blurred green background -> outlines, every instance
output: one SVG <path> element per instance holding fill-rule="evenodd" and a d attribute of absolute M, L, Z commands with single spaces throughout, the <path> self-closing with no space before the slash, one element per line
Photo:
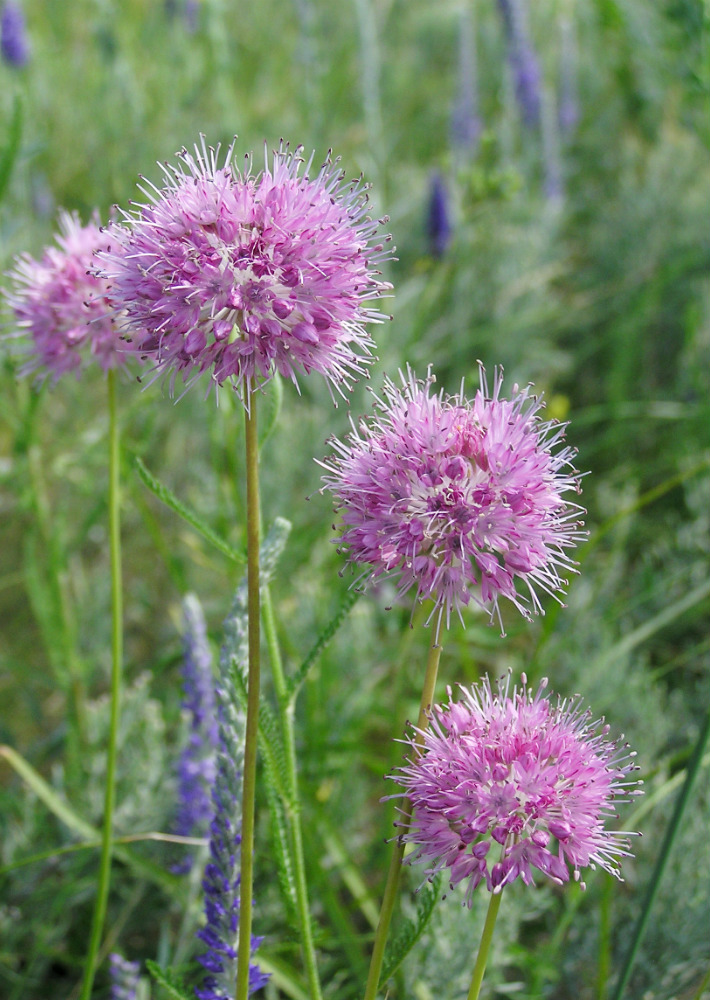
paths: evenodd
<path fill-rule="evenodd" d="M 501 5 L 493 1 L 365 0 L 155 1 L 25 0 L 29 58 L 23 68 L 0 62 L 0 140 L 8 162 L 14 134 L 20 144 L 0 207 L 0 254 L 6 271 L 21 250 L 38 254 L 52 238 L 59 206 L 108 219 L 112 205 L 141 199 L 137 176 L 160 183 L 158 165 L 200 136 L 261 158 L 283 138 L 323 158 L 331 147 L 349 176 L 370 180 L 373 214 L 387 214 L 399 258 L 388 267 L 393 321 L 374 330 L 380 358 L 371 385 L 409 362 L 422 375 L 430 363 L 446 391 L 476 390 L 478 361 L 505 367 L 507 386 L 532 380 L 578 450 L 591 538 L 565 609 L 528 626 L 505 608 L 506 640 L 475 615 L 453 628 L 442 657 L 442 685 L 522 668 L 566 694 L 578 691 L 637 749 L 648 792 L 636 854 L 618 891 L 591 875 L 585 897 L 547 887 L 508 894 L 488 986 L 488 996 L 601 998 L 607 994 L 639 908 L 680 780 L 710 701 L 708 628 L 710 532 L 710 9 L 706 0 L 518 0 L 524 42 L 537 59 L 539 116 L 525 124 Z M 13 746 L 86 821 L 99 823 L 109 650 L 105 382 L 97 370 L 40 390 L 19 379 L 11 340 L 0 373 L 0 741 Z M 197 389 L 174 406 L 158 383 L 144 391 L 126 377 L 120 391 L 124 426 L 124 529 L 127 701 L 118 825 L 122 832 L 170 828 L 173 761 L 181 739 L 179 601 L 188 589 L 202 598 L 215 646 L 240 571 L 148 492 L 134 470 L 136 457 L 234 545 L 244 538 L 240 409 L 225 390 L 218 408 Z M 384 774 L 399 753 L 390 738 L 416 710 L 426 639 L 385 586 L 359 601 L 305 687 L 298 709 L 306 829 L 327 996 L 347 998 L 360 994 L 371 934 L 366 907 L 353 891 L 353 870 L 376 902 L 381 894 L 393 808 L 379 805 Z M 97 854 L 87 849 L 13 868 L 22 859 L 78 840 L 4 763 L 0 765 L 0 996 L 10 999 L 76 996 L 94 886 Z M 287 386 L 279 424 L 263 455 L 265 520 L 285 515 L 295 526 L 274 588 L 288 664 L 297 665 L 345 598 L 350 581 L 332 544 L 330 501 L 317 493 L 326 437 L 347 428 L 347 408 L 334 410 L 325 385 L 303 379 L 301 396 Z M 646 1000 L 708 996 L 710 884 L 707 761 L 684 822 L 628 995 Z M 390 997 L 445 1000 L 464 993 L 484 901 L 469 914 L 449 897 L 393 983 Z M 110 907 L 111 935 L 128 958 L 172 960 L 185 889 L 148 883 L 129 865 L 117 864 Z M 265 934 L 264 955 L 299 975 L 294 937 L 284 920 L 265 818 L 259 832 L 256 932 Z M 430 220 L 433 176 L 444 190 L 449 229 L 435 245 Z M 165 846 L 148 844 L 142 856 L 164 867 L 171 862 Z M 78 691 L 87 715 L 82 744 L 71 707 Z M 370 406 L 361 385 L 351 403 L 355 416 Z"/>

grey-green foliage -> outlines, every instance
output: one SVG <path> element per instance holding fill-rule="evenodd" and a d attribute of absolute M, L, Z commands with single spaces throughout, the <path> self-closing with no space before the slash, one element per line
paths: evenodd
<path fill-rule="evenodd" d="M 115 826 L 117 835 L 165 829 L 173 816 L 175 798 L 174 761 L 168 741 L 162 704 L 150 695 L 151 675 L 145 672 L 124 689 L 118 744 Z M 99 826 L 103 810 L 106 742 L 108 729 L 109 700 L 107 696 L 86 703 L 87 751 L 83 756 L 84 778 L 79 790 L 76 806 L 87 820 Z"/>
<path fill-rule="evenodd" d="M 418 946 L 404 963 L 405 996 L 421 1000 L 458 1000 L 467 995 L 490 896 L 481 886 L 474 894 L 471 910 L 463 904 L 463 893 L 460 886 L 439 902 Z M 506 970 L 510 968 L 510 946 L 516 939 L 525 907 L 534 908 L 537 889 L 517 887 L 512 891 L 507 891 L 503 896 L 488 962 L 483 996 L 492 996 L 496 986 L 500 986 Z M 404 904 L 408 910 L 416 904 L 416 897 L 409 903 Z M 414 868 L 410 881 L 420 873 Z"/>

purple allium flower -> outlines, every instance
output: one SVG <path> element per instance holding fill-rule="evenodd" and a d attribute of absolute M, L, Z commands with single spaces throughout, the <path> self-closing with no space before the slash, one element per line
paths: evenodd
<path fill-rule="evenodd" d="M 560 885 L 570 879 L 570 865 L 576 881 L 582 868 L 598 866 L 620 879 L 619 860 L 629 855 L 627 833 L 605 830 L 605 821 L 616 817 L 615 804 L 641 793 L 626 776 L 637 768 L 627 747 L 607 738 L 609 728 L 582 708 L 579 698 L 549 700 L 544 679 L 534 695 L 523 676 L 521 688 L 514 686 L 511 694 L 509 674 L 493 695 L 488 679 L 462 691 L 462 701 L 454 702 L 449 688 L 449 705 L 433 707 L 430 726 L 408 737 L 413 754 L 391 777 L 405 789 L 400 795 L 412 801 L 413 821 L 402 839 L 416 846 L 406 861 L 426 863 L 427 876 L 448 868 L 451 888 L 465 880 L 468 906 L 475 888 L 482 882 L 494 893 L 519 877 L 527 885 L 532 884 L 534 867 Z"/>
<path fill-rule="evenodd" d="M 249 159 L 244 173 L 234 164 L 234 145 L 230 146 L 222 166 L 218 165 L 219 149 L 207 149 L 204 138 L 193 154 L 183 149 L 178 166 L 164 166 L 164 188 L 142 189 L 150 201 L 112 227 L 113 248 L 101 262 L 116 306 L 125 311 L 124 332 L 136 352 L 154 363 L 156 372 L 169 371 L 171 392 L 178 371 L 188 387 L 206 370 L 217 386 L 229 380 L 247 403 L 252 386 L 267 381 L 275 371 L 296 382 L 298 373 L 321 372 L 341 391 L 370 361 L 371 340 L 363 325 L 385 318 L 368 304 L 392 286 L 380 280 L 376 265 L 391 255 L 381 242 L 374 245 L 379 224 L 368 218 L 366 188 L 359 181 L 347 186 L 336 162 L 326 161 L 312 180 L 298 150 L 292 155 L 283 144 L 274 154 L 273 164 L 254 177 Z"/>
<path fill-rule="evenodd" d="M 110 1000 L 135 1000 L 138 986 L 140 971 L 140 963 L 127 960 L 117 953 L 110 953 L 109 958 L 109 970 L 111 982 Z"/>
<path fill-rule="evenodd" d="M 530 127 L 539 125 L 541 109 L 540 80 L 540 70 L 537 57 L 530 38 L 527 23 L 527 11 L 524 0 L 498 0 L 498 6 L 504 26 L 508 48 L 508 58 L 513 76 L 515 95 L 525 124 Z"/>
<path fill-rule="evenodd" d="M 497 370 L 491 395 L 481 366 L 480 388 L 471 402 L 459 395 L 431 394 L 432 375 L 425 382 L 400 372 L 402 387 L 386 379 L 383 398 L 376 400 L 377 414 L 354 425 L 347 440 L 332 439 L 335 455 L 321 465 L 328 471 L 323 489 L 332 490 L 343 519 L 342 545 L 350 562 L 368 564 L 359 580 L 398 576 L 400 596 L 415 587 L 417 600 L 431 599 L 449 624 L 451 610 L 474 601 L 500 620 L 499 597 L 507 597 L 526 618 L 542 610 L 535 587 L 554 594 L 566 585 L 559 573 L 575 566 L 567 553 L 583 536 L 578 519 L 583 509 L 564 498 L 569 490 L 579 491 L 579 476 L 572 464 L 574 453 L 569 447 L 553 452 L 564 436 L 564 425 L 539 420 L 540 401 L 515 385 L 511 401 L 500 397 L 502 374 Z M 527 594 L 516 591 L 516 580 L 523 584 Z"/>
<path fill-rule="evenodd" d="M 201 837 L 206 835 L 213 812 L 211 793 L 216 771 L 215 755 L 219 738 L 211 654 L 206 634 L 206 627 L 201 605 L 194 595 L 188 594 L 183 601 L 184 628 L 183 697 L 182 706 L 189 718 L 189 736 L 178 761 L 178 783 L 179 805 L 174 827 L 175 834 L 187 837 Z M 182 865 L 174 866 L 173 870 L 181 873 L 189 871 L 192 865 L 192 858 L 188 855 Z"/>
<path fill-rule="evenodd" d="M 14 269 L 8 274 L 13 283 L 13 289 L 4 293 L 21 334 L 29 335 L 26 351 L 29 357 L 19 374 L 39 371 L 41 380 L 49 374 L 55 383 L 66 372 L 80 370 L 85 363 L 87 350 L 104 371 L 124 365 L 126 359 L 112 312 L 107 304 L 105 280 L 88 271 L 95 265 L 94 251 L 109 247 L 109 236 L 99 228 L 97 217 L 84 227 L 76 214 L 62 211 L 59 216 L 60 235 L 56 237 L 57 245 L 46 248 L 39 262 L 26 253 L 17 258 Z"/>
<path fill-rule="evenodd" d="M 430 183 L 429 198 L 427 217 L 427 235 L 431 255 L 439 259 L 446 253 L 451 237 L 451 225 L 449 217 L 447 192 L 442 176 L 437 172 L 432 175 Z"/>
<path fill-rule="evenodd" d="M 30 57 L 30 49 L 26 31 L 25 18 L 20 4 L 11 1 L 4 4 L 0 17 L 0 51 L 6 63 L 16 68 L 21 68 L 26 65 Z"/>

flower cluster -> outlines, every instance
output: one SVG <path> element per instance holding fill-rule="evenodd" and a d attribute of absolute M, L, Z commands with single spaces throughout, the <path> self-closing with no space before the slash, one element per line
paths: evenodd
<path fill-rule="evenodd" d="M 109 236 L 100 228 L 96 217 L 84 227 L 76 214 L 62 211 L 59 220 L 60 234 L 56 238 L 57 246 L 48 246 L 39 262 L 28 254 L 20 255 L 9 275 L 14 287 L 5 296 L 14 314 L 19 332 L 32 338 L 23 346 L 29 356 L 20 374 L 38 371 L 42 379 L 50 374 L 54 382 L 69 371 L 79 372 L 86 359 L 86 349 L 105 371 L 123 365 L 125 360 L 115 322 L 107 301 L 105 280 L 88 271 L 95 265 L 94 252 L 109 248 Z"/>
<path fill-rule="evenodd" d="M 525 124 L 530 127 L 539 125 L 541 113 L 541 92 L 540 69 L 537 57 L 529 36 L 525 0 L 497 0 L 507 40 L 509 63 L 513 74 L 515 94 Z"/>
<path fill-rule="evenodd" d="M 363 375 L 373 344 L 363 324 L 385 318 L 368 304 L 391 286 L 380 280 L 376 265 L 391 254 L 376 239 L 379 224 L 368 218 L 366 188 L 359 181 L 347 186 L 336 162 L 327 161 L 312 180 L 298 150 L 292 154 L 282 145 L 260 174 L 253 176 L 249 160 L 243 173 L 235 165 L 233 144 L 220 166 L 218 149 L 207 149 L 204 138 L 193 154 L 183 149 L 178 166 L 164 166 L 164 187 L 142 189 L 149 200 L 112 227 L 112 250 L 102 255 L 101 272 L 110 283 L 112 302 L 126 315 L 122 330 L 134 351 L 153 363 L 156 374 L 169 370 L 171 392 L 178 372 L 188 387 L 206 371 L 217 386 L 229 380 L 247 402 L 252 389 L 277 372 L 297 383 L 297 375 L 316 371 L 327 377 L 341 392 L 354 375 Z"/>
<path fill-rule="evenodd" d="M 111 983 L 110 1000 L 135 1000 L 140 976 L 140 963 L 127 960 L 117 953 L 110 953 L 109 958 L 109 971 Z"/>
<path fill-rule="evenodd" d="M 27 64 L 30 58 L 30 48 L 27 36 L 24 13 L 21 6 L 13 0 L 9 0 L 4 5 L 0 14 L 0 53 L 5 62 L 10 66 L 17 68 L 22 68 Z"/>
<path fill-rule="evenodd" d="M 401 784 L 414 809 L 412 824 L 402 838 L 416 847 L 406 860 L 425 863 L 429 875 L 448 868 L 452 888 L 465 879 L 469 906 L 474 889 L 482 882 L 495 893 L 519 877 L 525 884 L 533 883 L 533 867 L 559 884 L 569 881 L 569 865 L 578 880 L 581 868 L 596 865 L 619 878 L 619 859 L 629 856 L 627 834 L 605 830 L 605 821 L 616 816 L 615 804 L 640 782 L 627 780 L 628 773 L 635 770 L 634 753 L 607 738 L 608 728 L 582 709 L 579 699 L 549 701 L 545 679 L 533 695 L 523 674 L 522 686 L 511 689 L 509 674 L 494 695 L 487 679 L 469 689 L 462 689 L 462 701 L 453 702 L 449 688 L 449 704 L 433 708 L 430 727 L 409 737 L 413 755 L 391 777 Z"/>
<path fill-rule="evenodd" d="M 374 418 L 361 420 L 345 441 L 333 440 L 335 455 L 321 465 L 328 471 L 323 488 L 333 491 L 343 522 L 342 546 L 351 562 L 369 564 L 360 578 L 369 580 L 398 575 L 400 595 L 415 587 L 418 600 L 432 599 L 449 622 L 451 610 L 475 602 L 500 618 L 499 597 L 509 598 L 526 618 L 541 609 L 535 587 L 554 594 L 565 586 L 559 572 L 574 567 L 567 551 L 583 537 L 578 519 L 582 509 L 564 498 L 569 490 L 579 491 L 579 477 L 572 465 L 573 451 L 567 447 L 553 451 L 564 435 L 564 426 L 539 420 L 540 401 L 514 386 L 512 400 L 500 398 L 502 375 L 497 371 L 491 395 L 482 368 L 480 389 L 470 403 L 461 392 L 454 397 L 431 393 L 432 376 L 423 382 L 401 374 L 402 388 L 388 379 Z M 518 593 L 515 581 L 522 581 L 528 593 Z"/>
<path fill-rule="evenodd" d="M 206 634 L 206 626 L 201 606 L 195 595 L 186 595 L 183 604 L 184 623 L 183 698 L 182 706 L 189 718 L 189 736 L 178 761 L 178 783 L 179 805 L 174 828 L 176 835 L 199 837 L 206 835 L 213 812 L 210 790 L 214 782 L 216 769 L 215 754 L 219 738 L 211 654 Z M 173 871 L 188 872 L 193 860 L 188 855 L 183 865 L 174 867 Z"/>

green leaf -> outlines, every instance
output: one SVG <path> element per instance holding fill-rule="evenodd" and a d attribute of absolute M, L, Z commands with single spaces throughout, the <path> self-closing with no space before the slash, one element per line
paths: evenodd
<path fill-rule="evenodd" d="M 187 988 L 179 977 L 169 969 L 163 968 L 155 962 L 147 958 L 145 963 L 148 970 L 155 981 L 164 988 L 171 1000 L 194 1000 L 194 996 Z"/>
<path fill-rule="evenodd" d="M 268 780 L 275 788 L 287 808 L 293 808 L 289 789 L 288 771 L 280 728 L 271 706 L 264 698 L 260 697 L 258 738 Z M 247 685 L 243 672 L 235 660 L 232 664 L 232 678 L 235 692 L 239 698 L 242 708 L 246 710 L 247 700 Z"/>
<path fill-rule="evenodd" d="M 282 799 L 277 792 L 275 783 L 267 777 L 265 784 L 272 835 L 272 843 L 279 881 L 286 910 L 287 923 L 293 927 L 298 926 L 296 885 L 287 818 Z M 267 765 L 267 771 L 271 770 Z"/>
<path fill-rule="evenodd" d="M 334 636 L 352 608 L 362 594 L 352 588 L 347 593 L 344 601 L 335 615 L 319 635 L 315 643 L 298 669 L 288 682 L 288 700 L 293 702 L 310 671 L 325 648 Z"/>
<path fill-rule="evenodd" d="M 241 551 L 235 548 L 210 528 L 195 512 L 176 497 L 168 487 L 157 479 L 146 467 L 140 458 L 136 456 L 135 465 L 138 474 L 143 482 L 154 494 L 157 498 L 199 533 L 218 550 L 236 563 L 242 564 L 246 563 L 246 555 Z"/>
<path fill-rule="evenodd" d="M 20 97 L 16 95 L 13 104 L 13 113 L 8 136 L 8 141 L 0 153 L 0 201 L 3 196 L 10 179 L 20 146 L 23 114 Z"/>
<path fill-rule="evenodd" d="M 419 889 L 416 916 L 415 920 L 407 919 L 390 943 L 386 951 L 380 982 L 383 983 L 396 972 L 404 959 L 419 939 L 424 931 L 432 916 L 435 905 L 440 895 L 440 889 L 442 877 L 439 873 L 433 878 L 432 882 Z"/>

